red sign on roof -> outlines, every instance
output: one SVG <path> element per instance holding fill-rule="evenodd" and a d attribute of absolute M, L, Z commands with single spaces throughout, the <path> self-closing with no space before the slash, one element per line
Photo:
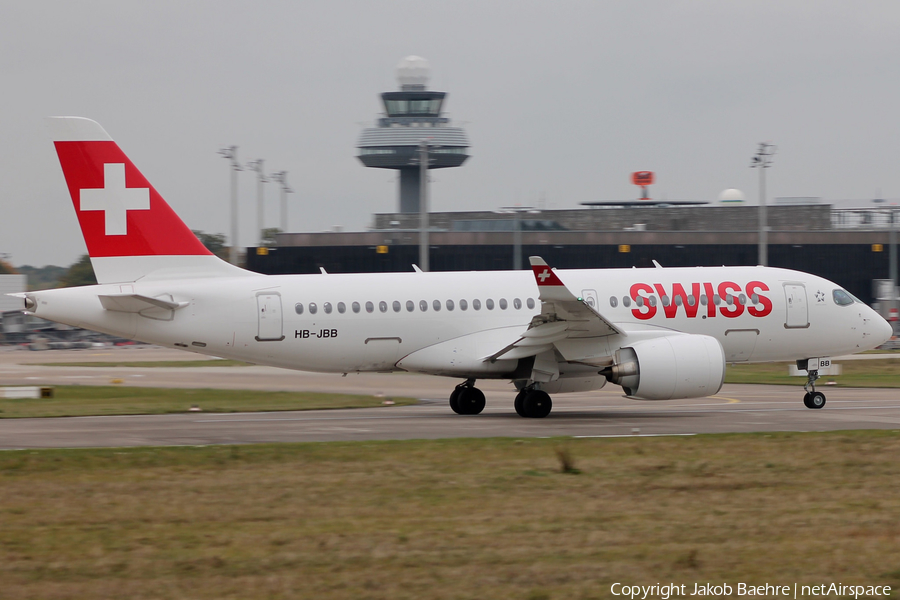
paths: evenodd
<path fill-rule="evenodd" d="M 654 173 L 650 171 L 637 171 L 632 174 L 632 183 L 636 185 L 642 186 L 646 186 L 654 184 Z"/>

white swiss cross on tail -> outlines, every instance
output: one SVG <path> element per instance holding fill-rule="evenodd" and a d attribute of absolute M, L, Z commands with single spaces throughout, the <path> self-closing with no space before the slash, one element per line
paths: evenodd
<path fill-rule="evenodd" d="M 105 232 L 106 236 L 121 235 L 127 235 L 127 210 L 150 210 L 150 188 L 127 188 L 125 181 L 125 163 L 104 163 L 104 188 L 89 188 L 80 190 L 80 211 L 90 211 L 103 210 L 105 215 Z"/>

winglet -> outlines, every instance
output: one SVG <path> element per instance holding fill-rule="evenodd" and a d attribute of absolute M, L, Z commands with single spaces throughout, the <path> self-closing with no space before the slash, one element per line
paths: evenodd
<path fill-rule="evenodd" d="M 541 257 L 532 255 L 529 259 L 538 287 L 548 286 L 560 286 L 564 287 L 564 285 L 555 273 Z"/>
<path fill-rule="evenodd" d="M 578 301 L 577 297 L 567 288 L 557 275 L 541 257 L 533 256 L 529 258 L 539 293 L 539 299 L 542 301 Z"/>

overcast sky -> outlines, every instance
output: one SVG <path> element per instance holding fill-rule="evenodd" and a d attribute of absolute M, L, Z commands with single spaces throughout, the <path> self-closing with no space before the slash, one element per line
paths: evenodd
<path fill-rule="evenodd" d="M 9 2 L 0 21 L 0 141 L 0 251 L 16 265 L 70 264 L 86 251 L 43 118 L 49 115 L 78 115 L 98 120 L 193 230 L 229 233 L 229 171 L 218 149 L 237 144 L 240 161 L 265 158 L 267 170 L 289 171 L 291 231 L 363 230 L 373 214 L 397 209 L 397 185 L 394 171 L 363 168 L 354 155 L 361 128 L 372 125 L 380 110 L 378 93 L 396 89 L 395 65 L 412 53 L 430 60 L 432 89 L 447 91 L 449 116 L 468 131 L 472 156 L 464 167 L 434 172 L 433 210 L 478 210 L 514 204 L 567 208 L 586 202 L 635 198 L 638 190 L 629 182 L 632 170 L 655 170 L 654 198 L 714 200 L 724 188 L 736 187 L 755 199 L 758 181 L 748 162 L 761 140 L 778 144 L 774 165 L 768 172 L 770 196 L 814 196 L 837 199 L 900 198 L 900 4 L 896 1 L 640 1 L 341 1 L 55 1 Z M 240 173 L 241 245 L 253 244 L 256 219 L 254 174 Z M 278 193 L 267 185 L 267 226 L 278 225 Z"/>

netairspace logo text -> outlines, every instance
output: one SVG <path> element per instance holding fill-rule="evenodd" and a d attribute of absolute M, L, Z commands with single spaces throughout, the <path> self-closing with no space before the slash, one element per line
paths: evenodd
<path fill-rule="evenodd" d="M 632 600 L 646 600 L 650 599 L 669 600 L 674 597 L 739 596 L 800 598 L 805 597 L 852 597 L 856 599 L 863 597 L 885 597 L 891 594 L 891 586 L 855 585 L 846 585 L 839 583 L 812 585 L 793 584 L 781 585 L 766 584 L 762 585 L 753 585 L 745 583 L 700 584 L 696 583 L 692 586 L 685 584 L 677 584 L 633 585 L 614 582 L 611 587 L 611 595 L 628 597 Z"/>

